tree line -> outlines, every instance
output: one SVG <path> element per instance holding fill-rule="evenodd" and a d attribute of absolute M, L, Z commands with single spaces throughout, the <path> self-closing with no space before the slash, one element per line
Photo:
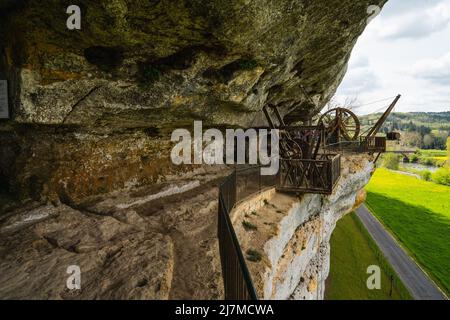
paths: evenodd
<path fill-rule="evenodd" d="M 450 112 L 439 112 L 435 113 L 429 112 L 413 112 L 409 113 L 394 113 L 389 116 L 382 127 L 380 131 L 384 133 L 393 132 L 391 131 L 401 132 L 401 145 L 423 149 L 434 149 L 445 150 L 447 138 L 450 136 Z M 371 115 L 361 117 L 361 122 L 363 126 L 371 126 L 382 114 L 373 114 Z"/>

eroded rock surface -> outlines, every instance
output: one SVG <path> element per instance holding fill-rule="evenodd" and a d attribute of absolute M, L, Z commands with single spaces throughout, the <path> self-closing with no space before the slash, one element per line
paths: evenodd
<path fill-rule="evenodd" d="M 217 184 L 227 171 L 217 174 L 205 173 L 203 177 L 196 176 L 198 183 L 186 182 L 176 185 L 154 186 L 92 199 L 84 203 L 69 206 L 64 204 L 43 206 L 38 204 L 12 212 L 0 222 L 0 294 L 1 298 L 34 299 L 216 299 L 224 297 L 216 233 L 217 227 Z M 70 275 L 66 271 L 72 264 L 81 268 L 81 290 L 67 290 L 66 283 Z"/>
<path fill-rule="evenodd" d="M 57 212 L 48 207 L 41 207 L 33 214 L 50 214 L 46 220 L 24 228 L 10 230 L 9 235 L 1 234 L 1 258 L 0 297 L 11 299 L 53 299 L 88 298 L 117 299 L 126 296 L 132 299 L 163 299 L 168 297 L 173 271 L 173 243 L 168 236 L 156 233 L 149 235 L 129 225 L 122 223 L 111 217 L 93 217 L 72 209 L 66 206 L 59 206 Z M 78 265 L 81 270 L 81 290 L 68 290 L 66 282 L 70 274 L 65 273 L 70 265 Z M 8 231 L 8 225 L 1 230 Z"/>

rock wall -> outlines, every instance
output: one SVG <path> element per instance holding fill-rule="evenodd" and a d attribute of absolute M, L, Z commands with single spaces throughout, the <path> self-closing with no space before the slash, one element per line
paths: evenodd
<path fill-rule="evenodd" d="M 306 195 L 298 197 L 275 193 L 266 192 L 265 205 L 248 207 L 244 206 L 237 207 L 233 213 L 234 225 L 251 273 L 259 297 L 266 299 L 294 299 L 299 300 L 324 299 L 325 281 L 329 272 L 330 238 L 337 222 L 342 216 L 361 204 L 362 188 L 368 183 L 373 169 L 372 159 L 368 156 L 353 155 L 343 158 L 343 173 L 335 190 L 331 196 L 315 195 Z M 261 259 L 254 259 L 255 254 L 250 251 L 257 252 L 261 255 Z"/>
<path fill-rule="evenodd" d="M 82 30 L 69 31 L 66 27 L 66 9 L 72 1 L 41 0 L 0 0 L 0 78 L 8 80 L 11 119 L 0 122 L 0 296 L 12 298 L 160 298 L 223 298 L 216 236 L 217 184 L 227 173 L 227 169 L 202 166 L 174 166 L 170 161 L 170 134 L 174 128 L 191 128 L 194 120 L 202 120 L 204 127 L 226 128 L 265 125 L 261 107 L 270 104 L 278 106 L 288 123 L 305 121 L 320 111 L 334 93 L 345 73 L 351 50 L 366 26 L 369 4 L 383 6 L 386 0 L 231 0 L 77 1 L 82 10 Z M 331 197 L 305 196 L 301 202 L 288 198 L 282 199 L 287 220 L 279 225 L 269 219 L 262 227 L 274 238 L 267 243 L 265 265 L 257 286 L 263 296 L 269 298 L 310 298 L 323 296 L 323 281 L 328 271 L 328 240 L 337 218 L 352 206 L 358 191 L 368 179 L 369 164 L 344 175 L 336 192 Z M 89 273 L 83 290 L 73 295 L 65 288 L 66 264 L 78 264 Z M 276 210 L 269 217 L 282 217 Z M 265 246 L 263 239 L 257 245 Z"/>
<path fill-rule="evenodd" d="M 163 180 L 168 175 L 185 172 L 186 168 L 174 167 L 169 163 L 170 133 L 174 128 L 191 127 L 193 120 L 202 120 L 205 127 L 245 127 L 264 124 L 261 108 L 269 103 L 278 106 L 288 122 L 308 119 L 322 108 L 333 94 L 344 75 L 352 47 L 366 26 L 368 5 L 383 5 L 387 0 L 258 0 L 202 1 L 198 0 L 128 1 L 120 0 L 78 1 L 82 14 L 82 30 L 67 30 L 66 25 L 68 1 L 7 0 L 0 2 L 0 77 L 8 80 L 11 115 L 11 121 L 0 121 L 0 168 L 1 188 L 22 199 L 53 200 L 68 196 L 75 200 L 91 195 L 104 193 L 133 185 L 138 186 Z"/>
<path fill-rule="evenodd" d="M 201 167 L 183 180 L 177 180 L 89 198 L 79 204 L 46 204 L 32 203 L 10 212 L 0 219 L 0 298 L 12 299 L 220 299 L 224 297 L 217 236 L 217 186 L 229 172 L 213 167 L 206 170 Z M 331 196 L 307 195 L 299 198 L 277 193 L 270 189 L 255 197 L 241 203 L 232 214 L 232 219 L 260 298 L 267 299 L 321 299 L 325 288 L 324 284 L 329 268 L 329 240 L 337 220 L 361 202 L 360 190 L 368 182 L 373 166 L 369 156 L 351 156 L 343 160 L 343 174 L 335 191 Z M 80 266 L 82 283 L 81 290 L 67 290 L 66 283 L 68 277 L 67 268 L 72 265 Z M 262 260 L 255 262 L 249 257 L 249 249 L 260 252 Z M 258 229 L 248 231 L 243 226 L 244 219 Z"/>
<path fill-rule="evenodd" d="M 127 191 L 123 190 L 105 195 L 91 198 L 79 204 L 48 204 L 30 203 L 3 216 L 0 220 L 0 298 L 6 299 L 223 299 L 223 291 L 217 235 L 217 185 L 229 171 L 213 168 L 199 168 L 184 179 L 151 185 Z M 82 287 L 78 290 L 69 290 L 66 285 L 70 275 L 66 272 L 71 265 L 79 267 Z"/>

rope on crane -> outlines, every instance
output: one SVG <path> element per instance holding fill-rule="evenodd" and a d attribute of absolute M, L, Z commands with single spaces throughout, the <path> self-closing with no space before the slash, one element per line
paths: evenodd
<path fill-rule="evenodd" d="M 370 105 L 385 101 L 390 100 L 391 100 L 397 96 L 393 96 L 391 97 L 386 98 L 379 100 L 378 100 L 364 104 L 355 106 L 351 106 L 352 109 L 356 109 L 361 108 L 361 107 Z"/>

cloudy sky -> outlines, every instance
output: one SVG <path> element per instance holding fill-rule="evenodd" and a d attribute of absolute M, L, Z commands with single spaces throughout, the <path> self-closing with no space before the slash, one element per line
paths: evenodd
<path fill-rule="evenodd" d="M 336 94 L 335 100 L 342 103 L 347 99 L 357 97 L 356 105 L 362 105 L 402 93 L 402 98 L 394 111 L 450 111 L 450 0 L 389 0 L 379 15 L 371 21 L 363 34 L 359 39 L 351 57 L 348 71 Z M 355 109 L 359 115 L 372 112 L 380 108 L 390 101 L 386 101 Z"/>

